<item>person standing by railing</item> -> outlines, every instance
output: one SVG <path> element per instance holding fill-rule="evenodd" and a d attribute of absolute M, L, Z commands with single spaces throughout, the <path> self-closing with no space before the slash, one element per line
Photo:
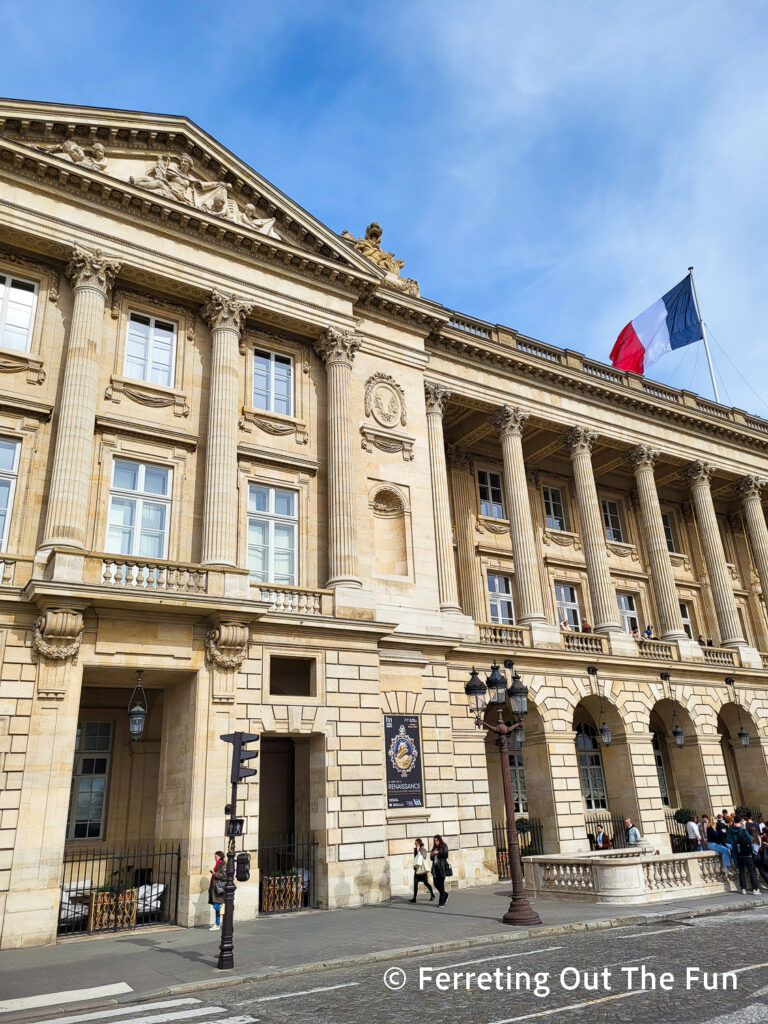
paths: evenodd
<path fill-rule="evenodd" d="M 702 836 L 696 818 L 695 814 L 686 824 L 686 834 L 687 838 L 688 852 L 699 852 L 701 848 Z"/>

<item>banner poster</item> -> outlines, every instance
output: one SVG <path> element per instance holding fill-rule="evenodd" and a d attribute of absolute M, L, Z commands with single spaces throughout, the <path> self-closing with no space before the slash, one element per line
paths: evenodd
<path fill-rule="evenodd" d="M 424 806 L 423 778 L 421 754 L 420 721 L 418 715 L 384 715 L 385 733 L 386 769 L 388 808 L 411 808 Z"/>

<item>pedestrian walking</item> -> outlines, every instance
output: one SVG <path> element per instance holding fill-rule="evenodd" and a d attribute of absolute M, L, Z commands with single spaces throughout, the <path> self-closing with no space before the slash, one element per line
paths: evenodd
<path fill-rule="evenodd" d="M 220 928 L 221 922 L 220 913 L 225 891 L 226 878 L 225 855 L 223 851 L 216 851 L 215 856 L 216 859 L 214 867 L 211 871 L 211 879 L 209 884 L 208 897 L 209 904 L 213 906 L 215 917 L 215 923 L 210 926 L 210 930 L 216 930 Z"/>
<path fill-rule="evenodd" d="M 754 864 L 757 871 L 765 884 L 768 885 L 768 849 L 762 841 L 757 827 L 752 827 L 749 831 L 752 842 Z"/>
<path fill-rule="evenodd" d="M 627 845 L 634 845 L 640 843 L 640 833 L 637 827 L 632 823 L 631 819 L 628 817 L 624 819 L 625 831 L 625 836 Z"/>
<path fill-rule="evenodd" d="M 430 856 L 432 863 L 431 870 L 435 887 L 439 894 L 438 907 L 443 907 L 447 901 L 448 895 L 445 889 L 445 878 L 453 873 L 448 862 L 449 849 L 440 835 L 434 835 L 433 846 L 430 852 Z"/>
<path fill-rule="evenodd" d="M 701 835 L 695 814 L 693 818 L 686 823 L 686 834 L 687 838 L 688 852 L 699 852 L 701 848 Z"/>
<path fill-rule="evenodd" d="M 738 825 L 736 841 L 736 848 L 739 883 L 742 894 L 746 895 L 746 875 L 749 871 L 752 894 L 759 894 L 759 889 L 752 842 L 752 838 L 747 831 L 745 819 L 741 819 Z"/>
<path fill-rule="evenodd" d="M 423 884 L 429 892 L 431 901 L 435 899 L 435 894 L 428 880 L 427 853 L 426 848 L 420 838 L 415 840 L 414 849 L 414 859 L 413 863 L 414 873 L 414 877 L 413 896 L 409 902 L 416 903 L 419 884 Z"/>
<path fill-rule="evenodd" d="M 722 861 L 723 867 L 727 868 L 731 866 L 732 860 L 731 853 L 727 846 L 723 844 L 720 837 L 721 835 L 710 823 L 708 816 L 702 815 L 699 828 L 702 839 L 702 844 L 706 843 L 706 849 L 719 853 Z"/>

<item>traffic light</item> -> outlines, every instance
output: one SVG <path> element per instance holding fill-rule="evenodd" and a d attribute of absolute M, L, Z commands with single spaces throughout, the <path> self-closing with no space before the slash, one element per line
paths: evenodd
<path fill-rule="evenodd" d="M 235 785 L 249 777 L 257 774 L 257 769 L 253 767 L 248 767 L 243 763 L 248 760 L 259 756 L 259 752 L 254 750 L 250 751 L 244 749 L 246 744 L 259 741 L 259 735 L 242 732 L 223 735 L 219 738 L 233 745 L 233 751 L 231 775 L 231 784 Z"/>
<path fill-rule="evenodd" d="M 250 878 L 250 854 L 246 852 L 242 852 L 236 855 L 236 880 L 239 882 L 247 882 Z"/>

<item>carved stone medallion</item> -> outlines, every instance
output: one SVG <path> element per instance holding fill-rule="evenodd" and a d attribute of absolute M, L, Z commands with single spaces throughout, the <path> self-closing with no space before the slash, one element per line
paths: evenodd
<path fill-rule="evenodd" d="M 404 391 L 400 385 L 390 376 L 380 372 L 367 379 L 365 386 L 365 416 L 372 417 L 382 426 L 392 428 L 399 424 L 405 427 L 407 420 Z"/>

